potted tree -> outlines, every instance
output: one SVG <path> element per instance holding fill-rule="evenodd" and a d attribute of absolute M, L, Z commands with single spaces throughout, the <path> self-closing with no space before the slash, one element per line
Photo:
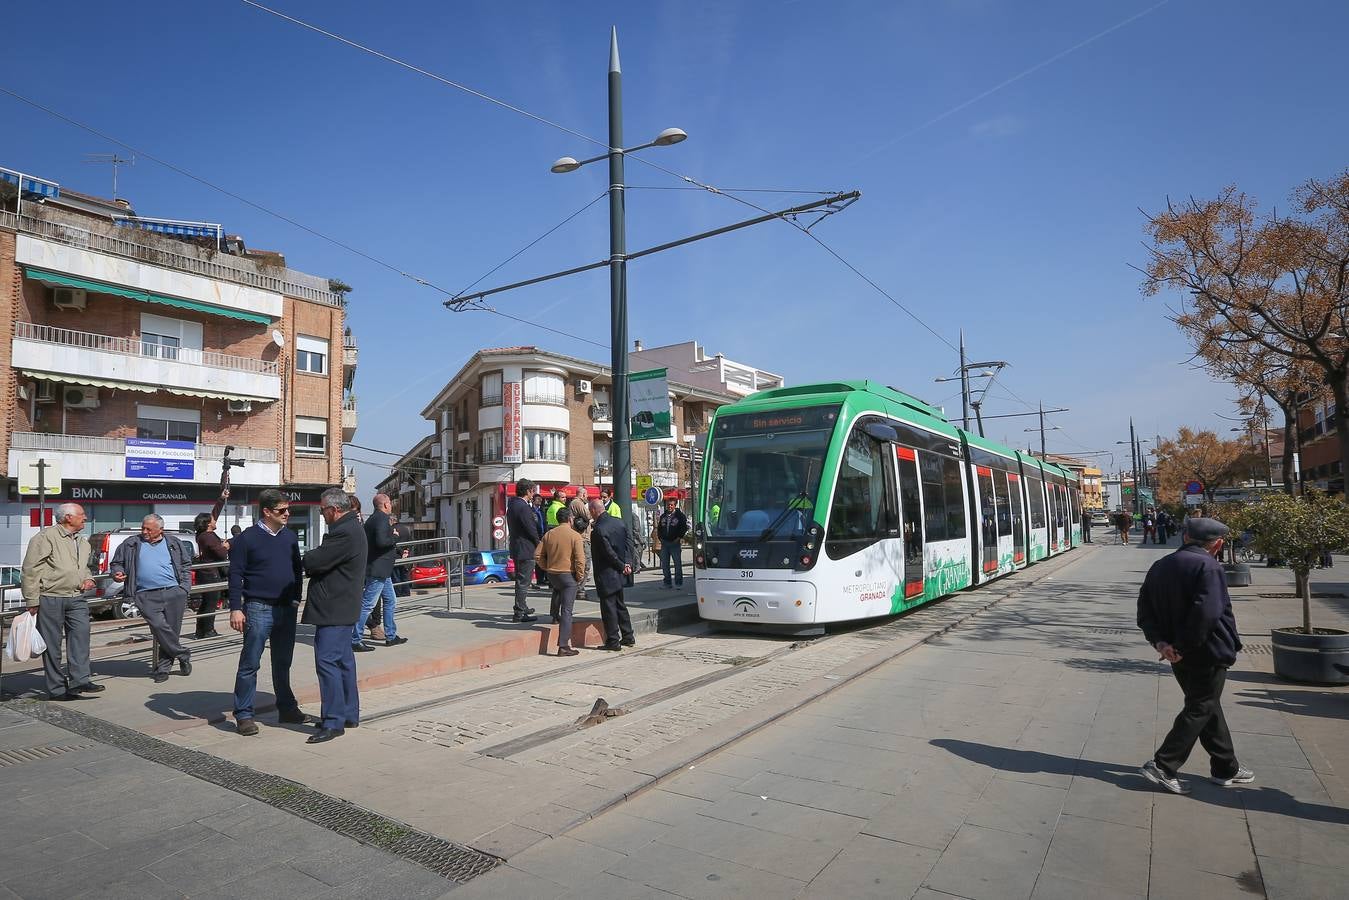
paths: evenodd
<path fill-rule="evenodd" d="M 1279 494 L 1268 495 L 1242 509 L 1235 518 L 1235 526 L 1253 531 L 1255 548 L 1267 555 L 1283 559 L 1294 574 L 1297 593 L 1302 602 L 1303 620 L 1301 626 L 1276 627 L 1271 630 L 1275 674 L 1293 681 L 1329 684 L 1349 684 L 1349 631 L 1312 627 L 1309 572 L 1326 553 L 1349 549 L 1349 506 L 1341 499 L 1314 490 L 1301 497 Z"/>

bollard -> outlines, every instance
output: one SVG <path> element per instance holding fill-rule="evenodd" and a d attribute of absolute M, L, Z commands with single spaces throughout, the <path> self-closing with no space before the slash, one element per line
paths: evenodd
<path fill-rule="evenodd" d="M 1226 583 L 1228 587 L 1243 587 L 1252 585 L 1252 578 L 1249 564 L 1243 563 L 1231 563 L 1223 565 L 1226 577 Z"/>

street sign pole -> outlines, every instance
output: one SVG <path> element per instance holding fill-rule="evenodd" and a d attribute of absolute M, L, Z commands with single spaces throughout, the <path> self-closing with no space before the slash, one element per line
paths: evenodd
<path fill-rule="evenodd" d="M 40 529 L 45 526 L 45 470 L 49 467 L 44 458 L 39 458 L 35 466 L 38 472 L 38 528 Z"/>

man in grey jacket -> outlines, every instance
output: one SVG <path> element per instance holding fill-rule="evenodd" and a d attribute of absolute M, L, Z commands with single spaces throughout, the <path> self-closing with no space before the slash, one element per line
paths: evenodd
<path fill-rule="evenodd" d="M 40 532 L 30 540 L 22 566 L 21 591 L 28 610 L 37 616 L 37 628 L 48 648 L 42 659 L 49 699 L 56 701 L 79 700 L 82 694 L 102 692 L 105 688 L 92 682 L 89 658 L 90 634 L 90 613 L 84 593 L 94 587 L 89 541 L 82 532 L 87 516 L 79 504 L 65 503 L 56 509 L 56 524 Z M 62 644 L 68 645 L 67 670 L 62 669 Z"/>
<path fill-rule="evenodd" d="M 117 549 L 110 567 L 113 580 L 123 585 L 128 597 L 135 602 L 150 629 L 158 648 L 158 659 L 152 677 L 157 684 L 167 681 L 175 659 L 183 676 L 191 675 L 190 652 L 182 644 L 181 629 L 191 585 L 191 551 L 175 536 L 164 533 L 162 518 L 154 513 L 143 518 L 140 535 L 128 538 Z"/>

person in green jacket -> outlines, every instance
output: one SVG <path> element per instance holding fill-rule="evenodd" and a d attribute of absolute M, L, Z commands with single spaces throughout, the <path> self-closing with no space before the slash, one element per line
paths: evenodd
<path fill-rule="evenodd" d="M 550 529 L 555 527 L 559 524 L 557 516 L 559 510 L 566 506 L 566 501 L 564 492 L 559 488 L 554 489 L 552 497 L 545 510 L 545 519 L 546 529 Z"/>
<path fill-rule="evenodd" d="M 620 507 L 613 498 L 613 492 L 609 489 L 602 489 L 600 495 L 600 500 L 605 506 L 605 510 L 606 514 L 616 519 L 622 519 Z"/>

